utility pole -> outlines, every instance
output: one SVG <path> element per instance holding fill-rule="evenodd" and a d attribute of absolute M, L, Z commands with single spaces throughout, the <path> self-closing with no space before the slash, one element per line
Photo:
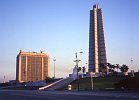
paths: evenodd
<path fill-rule="evenodd" d="M 54 62 L 54 79 L 55 77 L 55 63 L 56 59 L 55 56 L 53 60 Z"/>
<path fill-rule="evenodd" d="M 78 68 L 78 62 L 81 61 L 77 59 L 77 52 L 75 53 L 76 59 L 76 60 L 73 61 L 76 62 L 77 72 L 77 80 L 78 90 L 79 92 L 79 81 Z"/>

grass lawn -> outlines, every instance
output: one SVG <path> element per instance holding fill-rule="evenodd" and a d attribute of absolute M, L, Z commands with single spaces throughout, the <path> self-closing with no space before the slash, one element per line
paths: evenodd
<path fill-rule="evenodd" d="M 122 77 L 94 77 L 93 80 L 93 88 L 96 89 L 101 89 L 110 88 L 114 88 L 114 84 L 118 82 L 124 78 Z M 85 90 L 90 90 L 91 88 L 91 79 L 89 78 L 81 78 L 83 79 L 79 79 L 79 88 Z M 72 87 L 72 90 L 77 89 L 78 84 L 77 86 L 77 80 L 76 80 L 71 83 Z M 67 87 L 66 87 L 62 89 L 67 89 Z"/>

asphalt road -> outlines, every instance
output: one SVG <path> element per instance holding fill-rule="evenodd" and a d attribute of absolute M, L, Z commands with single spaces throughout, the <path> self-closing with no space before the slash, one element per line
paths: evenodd
<path fill-rule="evenodd" d="M 0 90 L 0 100 L 139 100 L 139 93 L 127 92 L 119 92 L 115 91 L 117 92 L 111 91 L 88 91 L 88 92 L 83 91 L 77 92 L 79 91 L 39 91 L 33 90 L 35 91 L 31 90 L 32 91 L 28 90 Z"/>

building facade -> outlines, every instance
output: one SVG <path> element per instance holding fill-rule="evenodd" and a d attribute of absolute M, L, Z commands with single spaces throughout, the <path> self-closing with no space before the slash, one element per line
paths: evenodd
<path fill-rule="evenodd" d="M 44 80 L 45 78 L 50 76 L 50 61 L 49 56 L 45 53 L 41 51 L 40 53 L 34 52 L 25 52 L 22 50 L 19 51 L 21 52 L 17 55 L 16 68 L 16 80 L 20 82 L 34 82 L 40 80 Z"/>
<path fill-rule="evenodd" d="M 104 31 L 103 22 L 102 11 L 98 4 L 97 4 L 93 6 L 93 10 L 90 10 L 90 22 L 89 37 L 89 67 L 88 71 L 91 72 L 99 73 L 100 71 L 100 64 L 104 64 L 105 65 L 107 64 L 106 51 L 105 44 Z"/>

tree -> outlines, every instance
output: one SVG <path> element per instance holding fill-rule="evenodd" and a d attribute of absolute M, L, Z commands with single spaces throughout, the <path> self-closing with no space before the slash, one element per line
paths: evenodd
<path fill-rule="evenodd" d="M 102 75 L 103 77 L 106 73 L 106 69 L 107 69 L 105 65 L 106 64 L 100 63 L 99 65 L 101 73 L 102 71 Z"/>
<path fill-rule="evenodd" d="M 118 64 L 116 64 L 115 68 L 117 69 L 117 73 L 119 68 L 120 70 L 120 65 Z"/>
<path fill-rule="evenodd" d="M 112 76 L 117 76 L 118 73 L 117 73 L 120 66 L 119 64 L 115 64 L 107 63 L 108 69 Z M 117 69 L 117 71 L 114 70 Z"/>
<path fill-rule="evenodd" d="M 82 71 L 81 70 L 81 67 L 78 67 L 78 72 Z"/>
<path fill-rule="evenodd" d="M 99 64 L 100 68 L 101 72 L 102 70 L 106 69 L 105 65 L 102 63 Z"/>
<path fill-rule="evenodd" d="M 121 69 L 121 72 L 127 72 L 129 68 L 128 67 L 127 65 L 123 64 L 120 69 Z"/>
<path fill-rule="evenodd" d="M 110 73 L 111 71 L 111 73 L 114 72 L 114 65 L 110 64 L 112 63 L 107 63 L 107 65 Z"/>
<path fill-rule="evenodd" d="M 127 74 L 128 69 L 129 69 L 127 65 L 123 64 L 120 69 L 121 71 L 121 73 L 122 71 L 125 76 L 129 74 Z"/>
<path fill-rule="evenodd" d="M 85 74 L 86 68 L 84 67 L 82 67 L 83 74 Z"/>

